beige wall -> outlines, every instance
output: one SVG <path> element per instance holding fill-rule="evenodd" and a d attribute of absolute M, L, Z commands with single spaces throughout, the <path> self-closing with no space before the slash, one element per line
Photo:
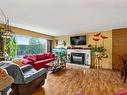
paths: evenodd
<path fill-rule="evenodd" d="M 102 67 L 108 69 L 112 69 L 112 30 L 108 30 L 110 31 L 103 31 L 101 32 L 104 36 L 108 36 L 108 40 L 107 38 L 104 43 L 106 43 L 104 45 L 107 50 L 108 54 L 108 58 L 104 59 L 103 64 L 102 62 Z M 60 40 L 65 41 L 67 45 L 66 46 L 66 47 L 70 46 L 70 36 L 82 35 L 86 35 L 87 36 L 87 45 L 84 45 L 80 46 L 77 47 L 87 47 L 88 44 L 89 46 L 89 44 L 94 45 L 95 45 L 95 41 L 93 41 L 93 38 L 92 40 L 94 34 L 97 32 L 93 32 L 91 33 L 83 33 L 72 35 L 57 36 L 54 38 L 54 47 L 57 47 L 55 41 L 56 40 Z M 99 45 L 102 44 L 102 40 L 101 39 L 98 43 Z"/>
<path fill-rule="evenodd" d="M 44 38 L 49 40 L 53 40 L 55 38 L 53 36 L 47 35 L 40 33 L 39 33 L 32 31 L 28 30 L 15 27 L 11 27 L 12 31 L 16 33 L 16 34 L 25 35 L 26 35 L 39 38 Z"/>

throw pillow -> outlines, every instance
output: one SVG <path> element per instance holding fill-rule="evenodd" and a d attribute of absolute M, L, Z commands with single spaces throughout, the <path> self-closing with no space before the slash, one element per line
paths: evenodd
<path fill-rule="evenodd" d="M 25 65 L 27 64 L 31 64 L 34 63 L 30 60 L 26 59 L 22 59 L 22 63 Z"/>
<path fill-rule="evenodd" d="M 28 56 L 27 59 L 33 61 L 31 62 L 36 62 L 37 61 L 36 57 L 32 56 Z"/>
<path fill-rule="evenodd" d="M 16 64 L 20 67 L 24 65 L 22 59 L 23 58 L 16 58 L 12 60 L 12 63 Z"/>

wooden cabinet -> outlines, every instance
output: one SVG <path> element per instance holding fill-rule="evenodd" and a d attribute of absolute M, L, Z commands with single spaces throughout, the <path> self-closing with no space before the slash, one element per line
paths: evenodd
<path fill-rule="evenodd" d="M 120 69 L 120 56 L 126 54 L 127 54 L 127 28 L 123 28 L 125 29 L 116 29 L 112 30 L 112 68 L 115 69 Z"/>

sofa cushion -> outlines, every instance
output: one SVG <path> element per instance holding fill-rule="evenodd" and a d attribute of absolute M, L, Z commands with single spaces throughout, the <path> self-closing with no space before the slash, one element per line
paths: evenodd
<path fill-rule="evenodd" d="M 32 64 L 33 62 L 31 60 L 25 59 L 23 58 L 22 60 L 23 64 L 26 64 L 24 65 L 28 64 Z"/>
<path fill-rule="evenodd" d="M 33 61 L 31 62 L 36 62 L 37 60 L 38 59 L 34 56 L 31 55 L 27 57 L 27 59 Z"/>
<path fill-rule="evenodd" d="M 30 55 L 26 55 L 22 57 L 25 59 L 28 59 L 26 58 Z"/>
<path fill-rule="evenodd" d="M 45 52 L 45 56 L 48 58 L 53 58 L 55 56 L 50 52 L 46 53 Z"/>
<path fill-rule="evenodd" d="M 49 56 L 49 58 L 54 58 L 54 54 L 51 53 Z"/>
<path fill-rule="evenodd" d="M 36 55 L 37 61 L 41 60 L 45 60 L 46 59 L 45 54 L 38 54 Z"/>
<path fill-rule="evenodd" d="M 49 58 L 51 63 L 51 61 L 54 61 L 54 58 Z"/>
<path fill-rule="evenodd" d="M 48 58 L 50 59 L 41 60 L 34 63 L 35 64 L 43 64 L 48 63 L 54 60 L 53 58 Z"/>

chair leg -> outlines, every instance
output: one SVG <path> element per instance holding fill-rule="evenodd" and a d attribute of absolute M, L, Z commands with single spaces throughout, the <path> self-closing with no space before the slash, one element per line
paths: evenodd
<path fill-rule="evenodd" d="M 45 79 L 43 79 L 37 87 L 38 88 L 45 84 Z"/>
<path fill-rule="evenodd" d="M 121 79 L 122 79 L 124 74 L 122 70 L 121 73 Z"/>
<path fill-rule="evenodd" d="M 12 90 L 10 95 L 20 95 L 18 91 L 18 87 L 16 85 L 12 84 L 11 86 Z"/>
<path fill-rule="evenodd" d="M 124 84 L 126 81 L 127 71 L 125 69 L 124 78 Z"/>
<path fill-rule="evenodd" d="M 124 78 L 124 84 L 126 81 L 126 74 Z"/>

